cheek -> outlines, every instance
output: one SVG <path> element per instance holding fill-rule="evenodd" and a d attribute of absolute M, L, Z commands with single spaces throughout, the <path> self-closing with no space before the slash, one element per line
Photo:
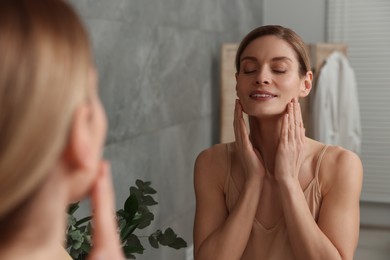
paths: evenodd
<path fill-rule="evenodd" d="M 100 117 L 100 123 L 102 131 L 102 135 L 103 141 L 103 143 L 106 137 L 108 125 L 107 121 L 107 117 L 104 108 L 101 103 L 99 103 Z"/>
<path fill-rule="evenodd" d="M 294 96 L 292 97 L 299 95 L 300 91 L 302 87 L 302 81 L 296 78 L 288 78 L 283 81 L 283 83 L 279 85 L 282 86 L 283 90 L 286 93 L 290 93 L 288 94 Z"/>
<path fill-rule="evenodd" d="M 238 80 L 236 84 L 236 93 L 237 97 L 241 99 L 242 98 L 244 97 L 244 94 L 247 90 L 245 86 L 248 86 L 249 84 L 242 81 L 244 80 Z"/>
<path fill-rule="evenodd" d="M 97 138 L 96 136 L 98 146 L 97 149 L 99 153 L 99 157 L 103 156 L 102 155 L 103 150 L 105 142 L 107 131 L 107 118 L 103 107 L 100 103 L 99 106 L 99 111 L 98 122 L 96 123 L 97 127 Z"/>
<path fill-rule="evenodd" d="M 243 95 L 241 89 L 238 87 L 236 90 L 236 96 L 240 99 L 242 99 Z"/>
<path fill-rule="evenodd" d="M 107 120 L 105 112 L 103 107 L 99 100 L 96 100 L 94 106 L 94 114 L 92 128 L 91 132 L 92 131 L 94 138 L 94 147 L 95 159 L 96 161 L 100 161 L 101 159 L 104 145 L 107 131 Z"/>

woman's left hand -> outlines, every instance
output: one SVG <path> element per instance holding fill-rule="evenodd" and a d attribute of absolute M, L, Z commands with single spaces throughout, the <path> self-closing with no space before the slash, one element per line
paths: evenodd
<path fill-rule="evenodd" d="M 99 172 L 94 186 L 91 193 L 91 201 L 94 213 L 93 216 L 93 224 L 94 228 L 92 237 L 93 241 L 93 246 L 88 258 L 90 260 L 101 260 L 106 259 L 121 260 L 125 259 L 117 230 L 117 225 L 115 213 L 115 203 L 114 192 L 111 175 L 110 166 L 107 161 L 100 161 Z"/>
<path fill-rule="evenodd" d="M 279 182 L 289 181 L 293 179 L 298 179 L 298 174 L 304 158 L 305 129 L 303 125 L 302 116 L 299 102 L 295 97 L 287 106 L 287 113 L 283 117 L 279 145 L 276 153 L 275 164 L 275 179 Z"/>

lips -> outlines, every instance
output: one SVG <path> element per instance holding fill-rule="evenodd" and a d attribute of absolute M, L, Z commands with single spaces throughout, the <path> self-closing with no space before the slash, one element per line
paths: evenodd
<path fill-rule="evenodd" d="M 250 98 L 257 99 L 268 99 L 273 98 L 278 96 L 274 94 L 266 91 L 254 91 L 250 93 Z"/>

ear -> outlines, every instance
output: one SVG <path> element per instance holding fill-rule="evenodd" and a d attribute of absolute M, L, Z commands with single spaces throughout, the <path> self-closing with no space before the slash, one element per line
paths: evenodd
<path fill-rule="evenodd" d="M 91 109 L 88 102 L 82 102 L 76 109 L 73 115 L 67 144 L 66 145 L 64 153 L 63 160 L 67 167 L 73 171 L 81 171 L 90 170 L 93 165 L 92 149 L 93 145 L 93 141 L 92 137 L 90 133 L 90 126 L 89 122 L 92 115 Z"/>
<path fill-rule="evenodd" d="M 91 124 L 90 124 L 92 113 L 92 108 L 88 101 L 85 101 L 77 107 L 73 115 L 68 138 L 61 160 L 62 164 L 65 168 L 62 182 L 67 185 L 69 194 L 69 201 L 70 203 L 81 200 L 86 195 L 89 190 L 95 175 L 96 170 L 94 168 L 95 166 L 93 149 L 94 141 L 93 136 L 91 133 Z"/>
<path fill-rule="evenodd" d="M 305 78 L 302 84 L 302 88 L 300 89 L 300 93 L 299 97 L 306 97 L 310 92 L 312 88 L 313 75 L 312 71 L 308 71 L 305 76 Z"/>

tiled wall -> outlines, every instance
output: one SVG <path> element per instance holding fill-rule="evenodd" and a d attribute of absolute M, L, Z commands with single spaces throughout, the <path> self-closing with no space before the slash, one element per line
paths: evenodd
<path fill-rule="evenodd" d="M 92 39 L 97 66 L 100 76 L 100 93 L 107 112 L 110 126 L 104 155 L 111 161 L 117 198 L 117 207 L 121 206 L 128 195 L 128 187 L 134 184 L 137 178 L 152 181 L 152 186 L 158 191 L 156 199 L 160 204 L 154 207 L 155 219 L 150 230 L 171 226 L 174 230 L 191 244 L 194 209 L 193 178 L 193 164 L 198 153 L 218 141 L 219 113 L 219 75 L 220 47 L 223 42 L 237 42 L 252 28 L 261 25 L 262 17 L 262 1 L 256 0 L 243 1 L 229 0 L 72 0 L 71 2 L 83 17 Z M 147 248 L 144 254 L 136 259 L 185 259 L 185 250 L 163 249 L 150 249 L 146 238 L 143 243 Z M 149 234 L 147 230 L 138 233 Z"/>

